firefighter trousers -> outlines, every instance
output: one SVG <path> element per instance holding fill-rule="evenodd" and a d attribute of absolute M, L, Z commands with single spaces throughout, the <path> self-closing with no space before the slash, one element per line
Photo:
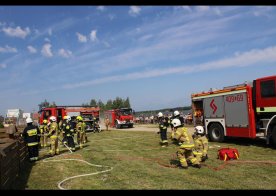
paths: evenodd
<path fill-rule="evenodd" d="M 79 142 L 80 148 L 83 148 L 83 144 L 85 143 L 85 132 L 81 132 L 77 133 L 79 134 Z"/>
<path fill-rule="evenodd" d="M 163 147 L 163 145 L 167 145 L 168 144 L 167 135 L 167 129 L 160 129 L 161 144 Z"/>
<path fill-rule="evenodd" d="M 32 161 L 38 160 L 39 148 L 38 150 L 39 145 L 37 144 L 38 145 L 28 146 L 29 160 Z"/>
<path fill-rule="evenodd" d="M 59 154 L 59 151 L 58 138 L 57 136 L 51 136 L 50 139 L 50 153 L 52 156 L 56 154 Z"/>
<path fill-rule="evenodd" d="M 41 148 L 42 147 L 47 147 L 48 143 L 48 138 L 46 134 L 43 134 L 40 139 Z"/>
<path fill-rule="evenodd" d="M 66 138 L 68 142 L 68 146 L 71 150 L 75 151 L 75 145 L 74 141 L 73 136 L 69 135 L 71 136 L 66 136 Z"/>
<path fill-rule="evenodd" d="M 188 167 L 188 162 L 189 162 L 193 165 L 199 165 L 199 162 L 195 156 L 194 157 L 193 150 L 190 148 L 178 148 L 180 149 L 176 153 L 182 167 Z"/>

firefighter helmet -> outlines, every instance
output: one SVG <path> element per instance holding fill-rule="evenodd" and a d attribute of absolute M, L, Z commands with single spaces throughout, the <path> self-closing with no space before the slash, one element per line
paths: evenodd
<path fill-rule="evenodd" d="M 80 121 L 83 121 L 83 118 L 81 116 L 77 116 L 77 118 L 76 119 Z"/>
<path fill-rule="evenodd" d="M 48 121 L 45 119 L 43 121 L 44 124 L 47 124 Z"/>
<path fill-rule="evenodd" d="M 66 120 L 67 118 L 66 114 L 63 118 L 63 120 Z"/>
<path fill-rule="evenodd" d="M 160 111 L 157 116 L 160 118 L 161 117 L 163 117 L 163 115 Z"/>
<path fill-rule="evenodd" d="M 69 121 L 71 121 L 71 116 L 67 116 L 66 120 Z"/>
<path fill-rule="evenodd" d="M 171 124 L 175 127 L 177 127 L 181 125 L 181 123 L 179 119 L 173 119 Z"/>
<path fill-rule="evenodd" d="M 179 111 L 175 110 L 177 111 L 174 111 L 174 116 L 176 116 L 180 115 Z"/>
<path fill-rule="evenodd" d="M 55 116 L 51 116 L 50 119 L 50 121 L 55 122 L 56 122 L 56 117 Z"/>
<path fill-rule="evenodd" d="M 29 123 L 33 123 L 33 120 L 32 119 L 28 117 L 26 120 L 27 125 Z"/>
<path fill-rule="evenodd" d="M 200 134 L 204 134 L 204 130 L 203 126 L 196 126 L 195 129 L 196 133 Z"/>

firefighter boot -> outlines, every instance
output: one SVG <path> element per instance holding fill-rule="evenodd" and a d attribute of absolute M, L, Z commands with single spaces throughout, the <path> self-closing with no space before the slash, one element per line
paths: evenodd
<path fill-rule="evenodd" d="M 185 158 L 181 158 L 180 161 L 180 168 L 183 169 L 188 169 L 188 165 L 186 159 Z"/>

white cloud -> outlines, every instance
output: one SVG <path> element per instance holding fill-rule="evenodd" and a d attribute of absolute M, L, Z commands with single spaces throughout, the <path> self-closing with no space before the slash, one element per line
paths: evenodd
<path fill-rule="evenodd" d="M 78 41 L 82 43 L 88 42 L 87 41 L 87 37 L 86 36 L 81 34 L 77 32 L 76 34 L 78 38 Z"/>
<path fill-rule="evenodd" d="M 51 42 L 49 38 L 46 37 L 45 39 L 44 37 L 44 41 L 47 42 Z"/>
<path fill-rule="evenodd" d="M 8 66 L 5 64 L 0 64 L 0 68 L 4 69 L 5 68 Z"/>
<path fill-rule="evenodd" d="M 29 45 L 27 48 L 28 49 L 30 53 L 37 53 L 37 49 L 32 46 Z"/>
<path fill-rule="evenodd" d="M 188 11 L 191 12 L 193 10 L 189 7 L 191 6 L 181 6 L 183 9 Z"/>
<path fill-rule="evenodd" d="M 141 8 L 138 6 L 130 6 L 129 12 L 128 13 L 132 16 L 136 16 L 140 14 Z"/>
<path fill-rule="evenodd" d="M 92 30 L 90 34 L 90 40 L 94 42 L 95 41 L 97 40 L 97 36 L 96 33 L 97 35 L 97 30 Z"/>
<path fill-rule="evenodd" d="M 49 35 L 49 33 L 53 31 L 53 28 L 55 32 L 58 32 L 63 31 L 79 23 L 78 22 L 83 19 L 67 18 L 43 29 L 39 30 L 37 30 L 35 34 L 31 39 L 31 41 L 35 40 L 43 36 L 45 36 Z M 48 30 L 52 29 L 51 30 L 51 31 Z"/>
<path fill-rule="evenodd" d="M 51 49 L 51 44 L 47 43 L 43 45 L 41 52 L 43 56 L 48 57 L 52 57 L 53 55 Z"/>
<path fill-rule="evenodd" d="M 48 30 L 48 33 L 51 37 L 52 33 L 52 29 L 50 27 Z"/>
<path fill-rule="evenodd" d="M 17 49 L 9 46 L 7 45 L 4 47 L 0 47 L 0 54 L 1 52 L 4 53 L 16 53 L 17 51 Z"/>
<path fill-rule="evenodd" d="M 105 10 L 105 6 L 97 6 L 97 10 L 104 11 Z"/>
<path fill-rule="evenodd" d="M 68 58 L 72 56 L 72 52 L 70 50 L 66 50 L 62 48 L 63 49 L 59 49 L 58 54 L 60 56 L 66 58 Z"/>
<path fill-rule="evenodd" d="M 108 14 L 108 17 L 111 21 L 116 18 L 116 15 L 112 14 Z"/>
<path fill-rule="evenodd" d="M 38 29 L 34 29 L 35 34 L 38 35 L 40 34 L 40 31 Z"/>
<path fill-rule="evenodd" d="M 166 75 L 183 73 L 183 74 L 199 72 L 204 71 L 214 70 L 228 68 L 232 67 L 233 68 L 237 67 L 250 66 L 254 66 L 266 63 L 276 62 L 276 46 L 272 46 L 274 47 L 270 47 L 263 49 L 254 49 L 241 53 L 235 54 L 231 57 L 219 60 L 209 62 L 200 64 L 187 66 L 187 65 L 180 66 L 161 69 L 144 70 L 144 71 L 130 73 L 122 75 L 116 75 L 99 78 L 92 80 L 81 82 L 77 84 L 67 84 L 62 87 L 68 89 L 99 84 L 120 81 L 134 80 L 138 79 L 147 78 L 157 77 Z"/>
<path fill-rule="evenodd" d="M 208 6 L 196 6 L 196 9 L 199 11 L 208 11 L 210 7 Z"/>
<path fill-rule="evenodd" d="M 215 15 L 216 14 L 220 16 L 222 16 L 222 13 L 220 9 L 216 7 L 217 8 L 214 8 Z"/>
<path fill-rule="evenodd" d="M 149 35 L 145 35 L 138 39 L 140 41 L 145 41 L 153 37 L 153 35 L 151 34 L 147 34 Z"/>
<path fill-rule="evenodd" d="M 15 27 L 17 28 L 7 27 L 9 28 L 3 28 L 2 31 L 7 35 L 13 37 L 17 37 L 22 38 L 24 39 L 29 33 L 30 35 L 30 31 L 29 27 L 25 28 L 25 31 L 23 28 L 22 30 L 20 26 Z"/>

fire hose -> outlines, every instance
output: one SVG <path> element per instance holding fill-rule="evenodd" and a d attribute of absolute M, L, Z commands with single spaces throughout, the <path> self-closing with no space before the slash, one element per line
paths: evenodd
<path fill-rule="evenodd" d="M 108 168 L 110 168 L 102 171 L 101 171 L 89 173 L 73 176 L 66 178 L 59 182 L 58 183 L 58 188 L 61 190 L 66 190 L 62 185 L 67 181 L 73 179 L 82 177 L 95 175 L 108 172 L 114 169 L 113 168 L 113 167 L 101 165 L 98 165 L 90 163 L 87 161 L 80 159 L 73 158 L 57 159 L 52 159 L 54 158 L 66 155 L 71 155 L 71 153 L 69 154 L 64 154 L 53 157 L 47 158 L 42 161 L 43 162 L 52 162 L 69 161 L 76 161 L 81 162 L 93 167 Z M 82 156 L 79 154 L 75 154 L 73 155 L 78 155 Z"/>

